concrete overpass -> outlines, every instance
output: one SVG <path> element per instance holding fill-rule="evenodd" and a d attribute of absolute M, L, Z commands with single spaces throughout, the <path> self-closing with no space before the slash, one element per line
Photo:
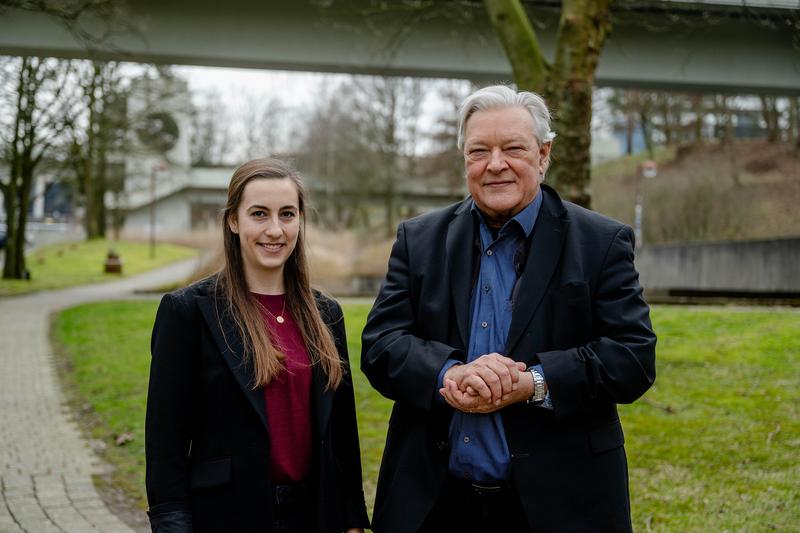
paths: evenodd
<path fill-rule="evenodd" d="M 0 12 L 0 53 L 14 55 L 51 55 L 59 57 L 86 57 L 88 48 L 94 56 L 144 62 L 312 71 L 470 78 L 479 81 L 511 80 L 511 70 L 480 1 L 378 2 L 371 0 L 229 0 L 223 3 L 212 0 L 131 0 L 122 18 L 128 29 L 120 31 L 98 16 L 81 17 L 71 31 L 50 15 L 8 8 Z M 614 28 L 602 54 L 597 77 L 597 85 L 747 93 L 800 94 L 800 0 L 724 0 L 628 2 L 614 12 Z M 560 1 L 528 0 L 545 52 L 552 57 Z M 111 36 L 100 46 L 93 38 L 111 29 Z"/>

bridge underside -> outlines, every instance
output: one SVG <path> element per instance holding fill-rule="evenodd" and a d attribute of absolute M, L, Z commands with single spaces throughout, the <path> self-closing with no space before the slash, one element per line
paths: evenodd
<path fill-rule="evenodd" d="M 333 72 L 467 78 L 482 82 L 511 80 L 511 69 L 480 2 L 431 2 L 421 9 L 408 2 L 372 2 L 368 0 L 286 1 L 231 0 L 227 2 L 175 0 L 169 2 L 145 0 L 130 3 L 124 18 L 129 28 L 115 31 L 101 45 L 91 37 L 109 30 L 107 22 L 86 17 L 71 31 L 51 16 L 8 8 L 0 16 L 0 54 L 112 58 L 141 62 Z M 789 20 L 799 16 L 791 10 L 720 9 L 704 15 L 699 8 L 667 11 L 663 9 L 615 12 L 614 29 L 604 49 L 597 74 L 597 85 L 677 90 L 708 90 L 736 93 L 800 94 L 800 52 Z M 545 53 L 552 58 L 559 9 L 532 4 L 534 19 Z"/>

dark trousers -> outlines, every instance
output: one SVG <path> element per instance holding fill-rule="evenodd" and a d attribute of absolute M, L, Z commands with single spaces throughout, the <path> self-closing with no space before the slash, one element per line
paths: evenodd
<path fill-rule="evenodd" d="M 303 484 L 294 484 L 290 485 L 273 485 L 273 533 L 310 533 L 316 530 L 315 523 L 315 515 L 307 485 Z"/>
<path fill-rule="evenodd" d="M 463 533 L 529 532 L 530 528 L 527 523 L 518 493 L 512 485 L 488 488 L 475 485 L 449 476 L 439 498 L 420 529 L 420 533 L 428 533 L 448 531 L 456 531 Z"/>

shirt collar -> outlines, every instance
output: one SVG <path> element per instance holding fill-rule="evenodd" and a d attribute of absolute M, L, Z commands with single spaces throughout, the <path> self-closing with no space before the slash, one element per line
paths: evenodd
<path fill-rule="evenodd" d="M 504 224 L 500 231 L 502 232 L 506 227 L 515 222 L 523 230 L 525 237 L 529 237 L 533 229 L 541 207 L 543 194 L 540 187 L 533 201 L 531 202 L 521 211 Z M 477 217 L 481 224 L 488 227 L 482 213 L 477 207 L 473 199 L 471 202 L 471 212 Z"/>

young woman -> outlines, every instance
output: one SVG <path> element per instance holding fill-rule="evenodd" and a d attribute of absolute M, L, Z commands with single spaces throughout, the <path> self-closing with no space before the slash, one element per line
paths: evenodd
<path fill-rule="evenodd" d="M 311 290 L 304 244 L 305 192 L 299 175 L 286 164 L 273 158 L 248 161 L 233 173 L 223 216 L 225 264 L 217 275 L 165 296 L 158 310 L 152 338 L 152 355 L 146 425 L 147 490 L 151 525 L 154 532 L 362 532 L 368 523 L 362 487 L 360 456 L 352 384 L 350 377 L 342 311 L 338 303 Z"/>

